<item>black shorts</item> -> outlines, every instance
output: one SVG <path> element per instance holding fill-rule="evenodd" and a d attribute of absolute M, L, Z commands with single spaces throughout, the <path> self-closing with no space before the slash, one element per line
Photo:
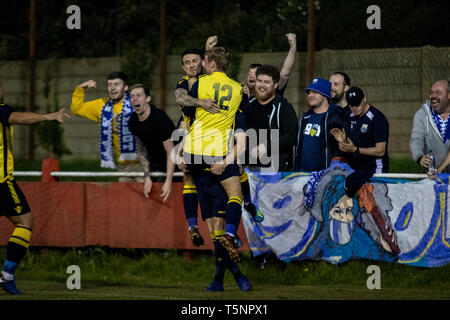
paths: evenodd
<path fill-rule="evenodd" d="M 0 184 L 0 216 L 6 216 L 6 217 L 22 215 L 31 212 L 27 201 L 23 193 L 17 184 L 15 180 L 7 180 Z"/>
<path fill-rule="evenodd" d="M 225 157 L 211 157 L 206 161 L 201 159 L 204 156 L 194 155 L 186 153 L 185 152 L 183 156 L 186 164 L 186 169 L 194 176 L 203 174 L 203 172 L 210 171 L 211 165 L 214 161 L 221 161 Z M 235 163 L 227 165 L 224 171 L 221 175 L 217 175 L 220 182 L 234 176 L 240 176 L 239 170 L 239 166 Z"/>
<path fill-rule="evenodd" d="M 228 200 L 228 197 L 220 182 L 219 177 L 215 175 L 208 171 L 204 171 L 200 173 L 193 176 L 197 191 L 197 194 L 200 206 L 201 211 L 202 219 L 205 220 L 209 218 L 216 217 L 225 218 L 225 212 Z"/>

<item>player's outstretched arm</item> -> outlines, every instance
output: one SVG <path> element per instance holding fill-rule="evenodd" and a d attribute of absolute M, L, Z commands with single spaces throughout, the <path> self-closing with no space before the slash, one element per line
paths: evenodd
<path fill-rule="evenodd" d="M 55 120 L 61 123 L 63 123 L 66 119 L 70 118 L 70 114 L 66 112 L 64 108 L 56 112 L 44 114 L 42 114 L 31 112 L 12 112 L 8 120 L 10 124 L 14 124 L 29 125 L 37 123 L 44 121 L 50 121 Z"/>
<path fill-rule="evenodd" d="M 280 72 L 280 79 L 279 81 L 278 88 L 281 89 L 286 85 L 289 79 L 293 66 L 295 62 L 295 58 L 297 45 L 296 38 L 296 34 L 292 33 L 287 33 L 286 37 L 289 43 L 290 47 L 289 51 L 284 61 L 282 68 Z"/>

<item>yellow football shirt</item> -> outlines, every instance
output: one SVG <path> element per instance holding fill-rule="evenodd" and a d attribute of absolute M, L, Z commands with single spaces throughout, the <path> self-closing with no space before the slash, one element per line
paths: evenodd
<path fill-rule="evenodd" d="M 104 98 L 88 101 L 84 101 L 85 97 L 85 91 L 82 87 L 77 86 L 72 96 L 71 112 L 76 115 L 83 117 L 96 122 L 100 123 L 101 116 L 102 110 L 104 105 L 108 102 L 109 98 Z M 138 163 L 138 160 L 126 161 L 118 161 L 120 155 L 119 126 L 120 120 L 119 118 L 121 115 L 123 104 L 121 103 L 115 103 L 113 107 L 113 122 L 112 126 L 113 150 L 114 157 L 119 163 L 127 164 Z"/>
<path fill-rule="evenodd" d="M 0 182 L 2 183 L 8 180 L 13 180 L 13 169 L 14 171 L 12 148 L 12 128 L 8 121 L 10 115 L 13 111 L 11 107 L 5 104 L 0 104 L 0 119 L 1 117 L 0 126 Z"/>
<path fill-rule="evenodd" d="M 196 108 L 194 120 L 185 139 L 184 151 L 193 155 L 214 156 L 226 156 L 227 152 L 232 149 L 233 139 L 233 133 L 235 119 L 235 115 L 241 103 L 242 97 L 242 89 L 240 84 L 230 78 L 224 72 L 214 72 L 213 74 L 199 76 L 197 81 L 191 88 L 190 95 L 199 99 L 210 99 L 215 100 L 222 110 L 218 113 L 213 114 L 199 107 Z"/>

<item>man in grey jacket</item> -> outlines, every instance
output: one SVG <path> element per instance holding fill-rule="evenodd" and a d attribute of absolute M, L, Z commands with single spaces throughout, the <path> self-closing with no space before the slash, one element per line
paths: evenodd
<path fill-rule="evenodd" d="M 435 166 L 439 167 L 446 157 L 450 149 L 450 84 L 448 80 L 439 80 L 434 83 L 431 88 L 430 97 L 415 114 L 413 122 L 413 126 L 411 134 L 410 145 L 410 149 L 414 160 L 424 168 L 428 168 L 431 161 L 430 154 L 435 158 Z M 445 173 L 450 173 L 450 166 L 448 166 L 442 171 Z"/>

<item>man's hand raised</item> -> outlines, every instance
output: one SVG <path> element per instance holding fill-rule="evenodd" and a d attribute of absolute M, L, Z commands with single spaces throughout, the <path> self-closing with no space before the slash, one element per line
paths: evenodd
<path fill-rule="evenodd" d="M 87 81 L 82 83 L 78 85 L 79 87 L 84 89 L 89 88 L 96 88 L 96 82 L 93 80 L 89 80 Z"/>

